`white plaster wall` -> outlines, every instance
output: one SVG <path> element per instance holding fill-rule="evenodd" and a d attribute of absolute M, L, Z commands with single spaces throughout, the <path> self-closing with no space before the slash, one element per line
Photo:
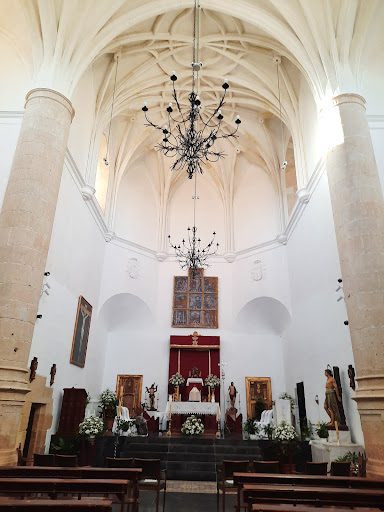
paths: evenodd
<path fill-rule="evenodd" d="M 55 382 L 53 386 L 54 418 L 51 430 L 48 431 L 47 442 L 49 442 L 49 435 L 55 433 L 57 429 L 63 391 L 65 387 L 85 388 L 93 397 L 99 393 L 101 372 L 104 364 L 104 351 L 96 328 L 96 324 L 105 242 L 67 168 L 64 167 L 46 268 L 51 275 L 45 279 L 51 286 L 49 297 L 44 294 L 40 302 L 39 312 L 44 318 L 37 319 L 29 358 L 37 357 L 39 363 L 37 374 L 47 377 L 48 386 L 51 365 L 56 362 L 57 368 Z M 85 366 L 83 369 L 69 363 L 78 302 L 80 294 L 93 306 L 93 316 L 91 322 Z"/>
<path fill-rule="evenodd" d="M 376 115 L 368 116 L 368 119 L 371 136 L 375 155 L 378 171 L 382 189 L 384 195 L 384 114 L 382 115 Z"/>
<path fill-rule="evenodd" d="M 154 381 L 159 385 L 160 401 L 160 409 L 164 409 L 167 397 L 169 356 L 169 336 L 192 334 L 193 328 L 171 328 L 173 288 L 173 276 L 183 274 L 176 262 L 152 263 L 150 259 L 136 254 L 141 263 L 141 272 L 138 280 L 124 276 L 123 263 L 132 252 L 127 249 L 111 244 L 107 247 L 105 263 L 102 295 L 103 299 L 113 293 L 136 293 L 137 300 L 132 302 L 132 308 L 139 299 L 144 301 L 150 312 L 139 309 L 130 322 L 117 321 L 116 309 L 120 310 L 120 316 L 129 315 L 122 295 L 121 306 L 116 306 L 110 314 L 114 316 L 113 322 L 108 322 L 109 331 L 102 389 L 107 387 L 115 389 L 117 374 L 143 374 L 143 399 L 145 386 L 149 386 Z M 233 285 L 233 266 L 225 262 L 214 262 L 204 275 L 219 276 L 219 329 L 197 329 L 201 335 L 219 335 L 221 339 L 221 360 L 228 362 L 226 384 L 233 380 L 240 394 L 242 414 L 246 419 L 245 376 L 270 376 L 272 380 L 272 389 L 275 397 L 285 390 L 282 342 L 281 337 L 272 332 L 257 334 L 234 329 L 233 295 L 241 290 Z M 219 376 L 219 368 L 211 370 Z M 109 265 L 112 260 L 118 265 Z"/>
<path fill-rule="evenodd" d="M 320 157 L 321 146 L 319 141 L 320 133 L 318 125 L 318 120 L 317 107 L 308 84 L 304 77 L 301 77 L 298 101 L 299 101 L 299 111 L 302 136 L 303 136 L 303 145 L 306 159 L 308 179 L 310 178 Z"/>
<path fill-rule="evenodd" d="M 337 279 L 341 276 L 326 173 L 324 173 L 287 245 L 288 269 L 290 279 L 292 314 L 292 323 L 285 336 L 287 343 L 285 347 L 285 361 L 287 392 L 294 394 L 296 383 L 304 381 L 307 417 L 313 424 L 319 421 L 319 411 L 315 401 L 315 394 L 320 398 L 320 421 L 326 421 L 328 417 L 323 408 L 325 392 L 325 380 L 324 371 L 328 364 L 340 367 L 343 392 L 343 403 L 353 440 L 363 444 L 361 425 L 356 403 L 352 400 L 354 393 L 349 387 L 347 372 L 348 365 L 354 363 L 349 330 L 343 323 L 347 318 L 345 304 L 336 300 L 339 294 L 334 291 L 338 285 Z"/>

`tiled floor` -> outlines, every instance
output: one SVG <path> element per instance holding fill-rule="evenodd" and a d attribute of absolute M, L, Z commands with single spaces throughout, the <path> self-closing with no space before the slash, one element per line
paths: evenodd
<path fill-rule="evenodd" d="M 166 501 L 165 512 L 217 512 L 216 495 L 216 490 L 213 494 L 211 489 L 207 491 L 203 491 L 206 486 L 212 484 L 205 482 L 182 482 L 189 485 L 192 490 L 191 492 L 180 492 L 180 487 L 177 492 L 167 492 Z M 141 504 L 140 502 L 139 512 L 155 512 L 156 508 L 155 499 L 155 493 L 149 491 L 140 493 Z M 226 511 L 233 512 L 233 507 L 235 496 L 231 495 L 226 497 Z M 159 508 L 159 512 L 162 512 L 163 496 L 161 493 Z M 119 512 L 120 506 L 116 503 L 113 507 L 113 512 Z M 220 495 L 220 512 L 222 511 L 222 501 Z M 200 485 L 200 492 L 196 491 Z"/>

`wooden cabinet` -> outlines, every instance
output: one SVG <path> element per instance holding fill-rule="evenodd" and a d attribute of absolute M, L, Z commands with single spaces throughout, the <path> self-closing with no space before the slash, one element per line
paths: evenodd
<path fill-rule="evenodd" d="M 79 423 L 84 419 L 87 397 L 87 393 L 85 389 L 65 388 L 64 391 L 62 403 L 58 430 L 57 435 L 62 437 L 71 436 L 75 436 L 78 432 Z"/>

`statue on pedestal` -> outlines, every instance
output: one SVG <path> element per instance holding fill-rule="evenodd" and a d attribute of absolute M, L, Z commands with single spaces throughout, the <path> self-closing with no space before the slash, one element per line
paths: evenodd
<path fill-rule="evenodd" d="M 150 410 L 152 411 L 156 410 L 155 405 L 155 394 L 157 391 L 158 387 L 157 387 L 154 382 L 149 389 L 146 386 L 146 391 L 147 391 L 150 404 Z"/>
<path fill-rule="evenodd" d="M 237 392 L 236 387 L 235 387 L 233 382 L 232 381 L 228 389 L 229 393 L 230 402 L 231 406 L 231 410 L 234 410 L 235 408 L 235 404 Z"/>
<path fill-rule="evenodd" d="M 335 427 L 335 420 L 340 426 L 341 422 L 341 418 L 338 405 L 338 401 L 340 402 L 342 401 L 335 378 L 333 376 L 331 369 L 327 368 L 325 371 L 325 376 L 327 377 L 326 386 L 325 400 L 324 404 L 324 408 L 330 418 L 330 422 L 328 424 L 329 427 Z"/>

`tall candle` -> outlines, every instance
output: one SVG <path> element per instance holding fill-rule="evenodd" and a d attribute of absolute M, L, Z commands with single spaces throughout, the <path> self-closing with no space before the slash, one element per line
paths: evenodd
<path fill-rule="evenodd" d="M 219 423 L 220 419 L 220 409 L 218 404 L 217 409 L 217 420 Z"/>
<path fill-rule="evenodd" d="M 338 446 L 340 444 L 339 433 L 338 423 L 339 422 L 335 421 L 335 426 L 337 438 L 337 442 Z"/>
<path fill-rule="evenodd" d="M 172 404 L 170 401 L 169 415 L 169 419 L 171 419 L 172 415 Z"/>

